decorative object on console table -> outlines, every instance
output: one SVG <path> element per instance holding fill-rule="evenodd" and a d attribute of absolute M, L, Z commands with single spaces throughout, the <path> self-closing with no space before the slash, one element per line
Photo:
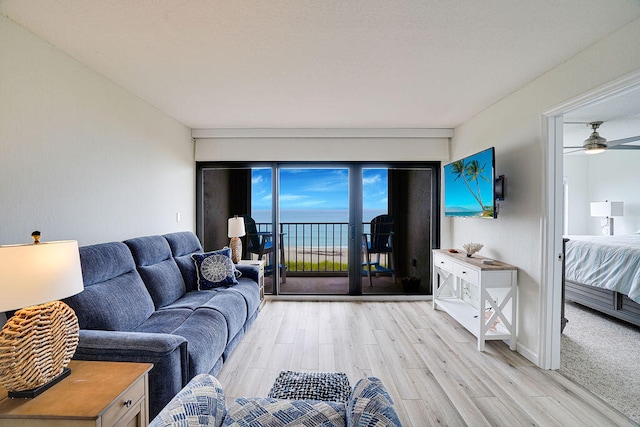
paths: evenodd
<path fill-rule="evenodd" d="M 241 260 L 242 252 L 242 243 L 240 237 L 245 236 L 246 232 L 244 222 L 244 218 L 239 218 L 236 214 L 234 217 L 228 219 L 228 237 L 231 238 L 230 242 L 230 246 L 232 253 L 232 259 L 233 263 L 237 264 Z"/>
<path fill-rule="evenodd" d="M 80 293 L 84 289 L 77 241 L 39 242 L 40 232 L 33 232 L 34 243 L 27 245 L 0 246 L 0 311 L 18 310 L 6 323 L 0 333 L 0 384 L 9 391 L 9 397 L 33 398 L 68 375 L 71 371 L 67 367 L 76 349 L 78 342 L 78 319 L 70 307 L 58 300 Z"/>
<path fill-rule="evenodd" d="M 472 255 L 479 251 L 483 248 L 483 244 L 470 242 L 471 243 L 464 244 L 463 247 L 465 249 L 467 258 L 468 257 L 472 257 Z"/>
<path fill-rule="evenodd" d="M 601 217 L 601 235 L 614 235 L 614 225 L 613 216 L 623 216 L 624 207 L 624 203 L 620 201 L 614 202 L 606 201 L 604 202 L 591 202 L 590 207 L 590 213 L 592 217 Z"/>

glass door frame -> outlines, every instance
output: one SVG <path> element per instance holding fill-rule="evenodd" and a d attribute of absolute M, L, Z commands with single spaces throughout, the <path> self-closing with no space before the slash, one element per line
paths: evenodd
<path fill-rule="evenodd" d="M 204 203 L 203 170 L 212 168 L 217 169 L 239 169 L 270 168 L 272 172 L 272 203 L 271 207 L 272 231 L 272 241 L 274 245 L 274 254 L 280 254 L 280 242 L 277 236 L 279 220 L 279 171 L 280 167 L 295 168 L 348 168 L 349 194 L 349 232 L 348 259 L 355 260 L 361 260 L 360 237 L 364 230 L 362 222 L 363 190 L 363 169 L 375 168 L 398 169 L 428 169 L 432 171 L 431 191 L 433 195 L 431 199 L 431 210 L 432 214 L 430 222 L 431 234 L 431 245 L 433 249 L 440 248 L 441 208 L 441 161 L 427 161 L 405 162 L 401 161 L 385 162 L 350 162 L 346 161 L 326 162 L 308 161 L 286 162 L 255 162 L 196 162 L 196 233 L 200 238 L 204 233 Z M 355 296 L 362 295 L 362 278 L 360 262 L 349 262 L 348 272 L 349 286 L 349 296 Z M 273 295 L 280 295 L 280 271 L 276 267 L 273 272 Z M 276 255 L 276 263 L 281 262 Z"/>

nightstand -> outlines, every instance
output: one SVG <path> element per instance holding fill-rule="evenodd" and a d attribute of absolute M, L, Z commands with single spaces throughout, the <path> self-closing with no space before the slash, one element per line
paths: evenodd
<path fill-rule="evenodd" d="M 262 306 L 264 302 L 264 287 L 265 283 L 264 274 L 264 270 L 265 260 L 240 260 L 238 264 L 251 265 L 258 267 L 259 271 L 259 278 L 258 282 L 259 286 L 260 304 Z"/>
<path fill-rule="evenodd" d="M 3 427 L 16 426 L 145 426 L 149 423 L 148 414 L 148 372 L 154 365 L 145 363 L 85 361 L 72 360 L 69 366 L 72 370 L 71 375 L 33 399 L 8 399 L 6 390 L 0 388 L 0 423 Z"/>

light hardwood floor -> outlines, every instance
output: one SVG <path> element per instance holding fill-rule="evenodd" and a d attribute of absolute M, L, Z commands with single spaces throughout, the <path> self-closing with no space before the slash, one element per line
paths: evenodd
<path fill-rule="evenodd" d="M 266 396 L 280 370 L 347 372 L 352 386 L 361 377 L 373 375 L 380 378 L 389 390 L 404 426 L 452 425 L 487 426 L 584 426 L 637 425 L 608 404 L 555 371 L 541 370 L 500 341 L 487 342 L 485 353 L 477 351 L 475 338 L 443 312 L 433 310 L 431 302 L 317 302 L 267 301 L 256 320 L 217 376 L 224 387 L 229 405 L 238 396 Z"/>

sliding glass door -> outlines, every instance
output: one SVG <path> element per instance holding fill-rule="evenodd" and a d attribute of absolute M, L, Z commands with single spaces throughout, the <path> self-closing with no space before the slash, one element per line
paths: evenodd
<path fill-rule="evenodd" d="M 349 258 L 348 254 L 349 238 L 349 167 L 325 167 L 283 166 L 278 168 L 279 180 L 279 190 L 277 200 L 279 237 L 283 246 L 281 255 L 287 268 L 287 282 L 280 285 L 280 294 L 326 294 L 345 295 L 349 293 Z"/>
<path fill-rule="evenodd" d="M 438 246 L 439 164 L 388 164 L 334 163 L 311 164 L 274 163 L 266 165 L 234 165 L 228 164 L 198 165 L 198 232 L 207 251 L 228 244 L 225 227 L 227 217 L 242 215 L 247 219 L 248 230 L 243 243 L 245 258 L 264 259 L 267 273 L 266 292 L 276 294 L 344 295 L 375 294 L 430 294 L 431 249 Z"/>

